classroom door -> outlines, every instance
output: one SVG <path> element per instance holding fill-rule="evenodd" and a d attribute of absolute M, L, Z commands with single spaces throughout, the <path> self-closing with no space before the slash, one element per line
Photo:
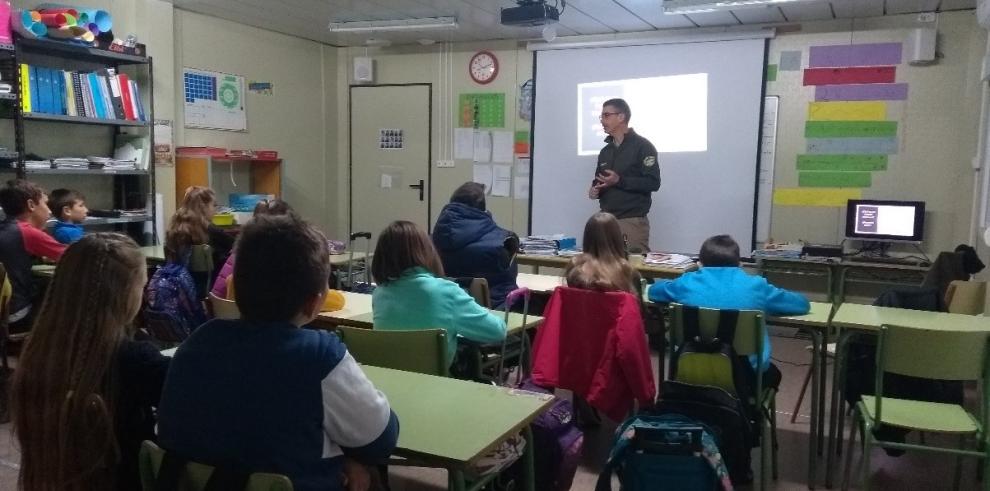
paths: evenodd
<path fill-rule="evenodd" d="M 351 232 L 372 232 L 372 241 L 376 241 L 380 231 L 394 220 L 406 220 L 414 222 L 425 230 L 429 229 L 430 201 L 431 122 L 431 84 L 407 85 L 350 86 L 350 228 Z"/>

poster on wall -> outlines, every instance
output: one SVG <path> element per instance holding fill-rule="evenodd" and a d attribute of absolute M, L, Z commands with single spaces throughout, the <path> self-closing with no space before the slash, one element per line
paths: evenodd
<path fill-rule="evenodd" d="M 245 88 L 245 79 L 241 76 L 211 71 L 183 67 L 184 110 L 184 127 L 238 131 L 247 131 L 247 124 L 244 98 Z"/>
<path fill-rule="evenodd" d="M 154 123 L 154 136 L 155 142 L 154 149 L 154 164 L 157 166 L 171 166 L 174 164 L 173 153 L 173 141 L 172 120 L 156 119 Z"/>
<path fill-rule="evenodd" d="M 379 149 L 386 150 L 400 150 L 404 148 L 403 133 L 403 129 L 380 129 L 379 144 Z"/>

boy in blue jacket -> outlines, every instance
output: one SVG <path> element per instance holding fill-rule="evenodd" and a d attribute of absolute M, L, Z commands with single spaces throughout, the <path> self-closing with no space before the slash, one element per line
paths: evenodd
<path fill-rule="evenodd" d="M 55 189 L 50 196 L 50 207 L 56 221 L 53 228 L 53 236 L 59 242 L 65 244 L 71 244 L 80 239 L 84 233 L 82 225 L 89 213 L 85 203 L 85 197 L 77 191 L 68 189 Z"/>
<path fill-rule="evenodd" d="M 798 315 L 807 313 L 810 309 L 810 303 L 803 295 L 773 286 L 763 277 L 746 273 L 740 266 L 740 252 L 738 244 L 728 235 L 718 235 L 709 238 L 702 245 L 699 256 L 701 268 L 697 271 L 686 273 L 677 279 L 657 282 L 649 288 L 648 295 L 651 301 L 665 303 L 674 302 L 695 307 L 740 310 L 761 310 L 766 316 Z M 769 336 L 764 336 L 764 349 L 759 361 L 764 371 L 764 386 L 778 388 L 781 377 L 780 370 L 770 362 L 770 345 Z M 750 360 L 753 370 L 757 368 L 756 356 L 751 356 Z"/>
<path fill-rule="evenodd" d="M 329 259 L 326 238 L 297 216 L 258 216 L 243 227 L 236 246 L 237 268 L 233 278 L 241 320 L 212 320 L 197 329 L 177 350 L 165 382 L 158 414 L 159 437 L 162 448 L 194 461 L 244 471 L 277 473 L 289 476 L 296 491 L 338 491 L 362 488 L 357 483 L 367 483 L 369 475 L 362 465 L 383 464 L 398 442 L 398 422 L 384 395 L 375 388 L 339 339 L 329 332 L 301 328 L 312 321 L 321 309 L 327 290 Z"/>

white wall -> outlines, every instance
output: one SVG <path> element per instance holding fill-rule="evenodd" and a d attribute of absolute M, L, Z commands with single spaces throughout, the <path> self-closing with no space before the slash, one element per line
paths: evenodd
<path fill-rule="evenodd" d="M 182 10 L 175 9 L 175 91 L 181 90 L 181 67 L 215 70 L 244 76 L 247 81 L 272 82 L 273 95 L 264 95 L 248 91 L 246 98 L 248 128 L 247 132 L 236 132 L 183 128 L 181 122 L 183 106 L 181 97 L 174 97 L 174 111 L 180 121 L 176 126 L 177 144 L 191 146 L 214 146 L 232 149 L 275 149 L 283 160 L 282 196 L 305 217 L 321 228 L 327 229 L 333 222 L 331 210 L 335 194 L 328 191 L 326 152 L 327 134 L 324 118 L 325 103 L 324 62 L 333 61 L 335 50 L 318 43 Z"/>
<path fill-rule="evenodd" d="M 908 101 L 888 103 L 888 120 L 899 121 L 899 153 L 890 156 L 888 170 L 874 172 L 872 187 L 863 189 L 863 198 L 884 199 L 918 199 L 926 202 L 927 217 L 924 250 L 931 252 L 946 250 L 968 241 L 972 201 L 973 174 L 972 161 L 976 154 L 981 95 L 980 72 L 986 41 L 986 32 L 977 25 L 973 11 L 940 13 L 938 24 L 938 63 L 931 66 L 909 66 L 906 61 L 897 67 L 897 82 L 909 83 Z M 815 45 L 905 41 L 909 30 L 917 25 L 913 14 L 866 19 L 805 23 L 799 32 L 779 34 L 770 44 L 769 63 L 777 63 L 781 51 L 801 50 L 806 67 L 809 47 Z M 767 83 L 767 95 L 780 95 L 780 103 L 774 187 L 795 187 L 797 183 L 796 157 L 805 152 L 804 123 L 807 119 L 807 103 L 813 100 L 814 89 L 802 86 L 802 71 L 778 72 L 777 81 Z M 844 237 L 844 208 L 827 208 L 774 206 L 770 233 L 773 239 L 791 241 L 801 239 L 818 243 L 837 243 Z"/>
<path fill-rule="evenodd" d="M 335 98 L 337 102 L 336 176 L 337 234 L 342 237 L 346 234 L 349 201 L 347 196 L 348 144 L 348 88 L 351 82 L 352 61 L 355 56 L 372 56 L 376 61 L 376 84 L 403 83 L 429 83 L 433 85 L 433 105 L 432 154 L 435 161 L 440 156 L 440 117 L 446 117 L 455 122 L 457 95 L 461 93 L 486 92 L 505 92 L 506 131 L 529 130 L 529 123 L 518 118 L 518 88 L 532 75 L 532 54 L 511 41 L 484 43 L 456 44 L 451 57 L 453 98 L 448 114 L 442 115 L 439 110 L 440 98 L 447 79 L 440 75 L 440 46 L 406 46 L 374 49 L 367 51 L 363 48 L 341 48 L 337 57 Z M 433 223 L 454 189 L 472 178 L 472 161 L 459 159 L 452 168 L 433 168 L 430 195 L 432 201 Z M 528 221 L 528 201 L 504 197 L 488 196 L 487 206 L 499 224 L 521 233 L 526 233 Z M 500 70 L 495 81 L 485 86 L 474 83 L 469 77 L 467 68 L 470 57 L 481 49 L 492 51 L 499 60 Z"/>

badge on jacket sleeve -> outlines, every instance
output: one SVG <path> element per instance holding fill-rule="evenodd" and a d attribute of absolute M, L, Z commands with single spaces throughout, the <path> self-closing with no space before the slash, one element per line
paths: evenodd
<path fill-rule="evenodd" d="M 656 164 L 656 157 L 652 156 L 647 156 L 643 161 L 643 165 L 647 167 L 650 167 Z"/>

